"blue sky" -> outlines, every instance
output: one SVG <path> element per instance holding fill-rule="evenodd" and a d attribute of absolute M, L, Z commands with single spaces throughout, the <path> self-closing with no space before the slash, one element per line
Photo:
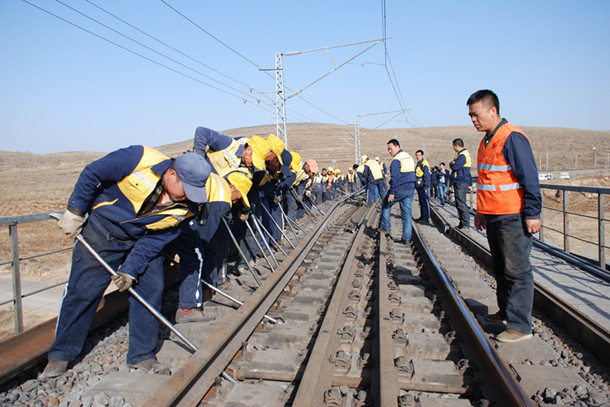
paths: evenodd
<path fill-rule="evenodd" d="M 258 71 L 275 67 L 275 53 L 307 50 L 382 38 L 382 1 L 290 1 L 276 2 L 177 0 L 26 0 L 0 0 L 0 150 L 45 153 L 64 151 L 109 151 L 132 144 L 162 145 L 190 139 L 199 124 L 219 130 L 275 123 L 275 81 L 273 71 Z M 417 127 L 470 125 L 464 100 L 476 89 L 491 88 L 501 97 L 501 114 L 517 125 L 564 127 L 609 131 L 610 1 L 514 0 L 509 2 L 479 1 L 429 1 L 385 0 L 388 66 L 382 42 L 286 102 L 288 121 L 353 124 L 356 116 L 407 108 L 409 113 L 387 123 L 384 127 Z M 284 57 L 284 83 L 291 91 L 298 91 L 364 50 L 370 43 L 324 51 Z M 361 126 L 375 128 L 394 114 L 360 117 Z M 108 26 L 99 25 L 80 12 Z"/>

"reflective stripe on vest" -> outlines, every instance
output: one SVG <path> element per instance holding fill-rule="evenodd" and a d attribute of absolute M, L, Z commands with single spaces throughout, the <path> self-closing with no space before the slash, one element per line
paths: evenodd
<path fill-rule="evenodd" d="M 153 192 L 161 178 L 161 176 L 153 171 L 152 167 L 161 162 L 170 159 L 160 152 L 147 146 L 143 146 L 143 153 L 139 163 L 131 174 L 121 180 L 117 184 L 121 192 L 132 203 L 135 213 L 137 214 L 146 200 Z M 184 207 L 171 207 L 155 213 L 153 215 L 165 215 L 161 220 L 146 225 L 147 230 L 162 230 L 176 226 L 184 219 L 194 215 L 194 214 Z M 106 205 L 111 205 L 119 201 L 116 199 L 110 202 L 99 202 L 93 209 Z"/>
<path fill-rule="evenodd" d="M 237 152 L 241 146 L 247 143 L 248 139 L 240 139 L 236 140 L 233 140 L 227 148 L 219 151 L 208 150 L 206 154 L 212 165 L 221 177 L 225 176 L 229 173 L 239 168 L 241 163 L 241 157 L 237 157 Z M 252 179 L 252 174 L 250 174 L 248 179 Z"/>
<path fill-rule="evenodd" d="M 523 206 L 523 192 L 510 164 L 505 159 L 502 153 L 505 143 L 509 135 L 514 132 L 520 133 L 527 137 L 519 128 L 509 123 L 505 123 L 498 129 L 486 147 L 484 137 L 479 145 L 477 166 L 479 178 L 477 185 L 477 212 L 485 214 L 499 215 L 520 213 Z"/>
<path fill-rule="evenodd" d="M 413 158 L 407 153 L 403 151 L 400 151 L 394 158 L 394 160 L 399 160 L 401 165 L 400 170 L 401 173 L 412 172 L 416 171 L 415 170 L 415 166 Z"/>
<path fill-rule="evenodd" d="M 382 171 L 380 165 L 376 161 L 369 160 L 366 164 L 369 168 L 371 172 L 374 179 L 377 180 L 382 179 L 383 177 Z"/>
<path fill-rule="evenodd" d="M 232 204 L 231 195 L 231 190 L 229 185 L 225 179 L 216 174 L 212 173 L 211 172 L 206 183 L 206 188 L 207 198 L 209 202 L 224 202 Z"/>
<path fill-rule="evenodd" d="M 463 167 L 467 167 L 470 168 L 472 164 L 471 161 L 471 157 L 469 152 L 465 149 L 462 149 L 458 155 L 464 155 L 466 159 L 466 161 Z"/>

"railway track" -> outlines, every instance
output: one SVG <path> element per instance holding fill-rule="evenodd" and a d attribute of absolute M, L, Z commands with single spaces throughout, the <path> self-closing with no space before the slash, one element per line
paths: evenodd
<path fill-rule="evenodd" d="M 190 323 L 176 325 L 200 350 L 191 354 L 168 330 L 163 332 L 158 359 L 171 367 L 172 376 L 144 375 L 121 367 L 99 376 L 92 385 L 62 399 L 78 401 L 100 398 L 137 406 L 195 405 L 270 406 L 353 406 L 470 405 L 490 402 L 499 405 L 529 405 L 542 383 L 521 387 L 531 377 L 543 375 L 558 384 L 557 376 L 569 384 L 586 385 L 573 369 L 543 365 L 559 357 L 536 341 L 530 351 L 520 352 L 521 346 L 498 347 L 489 337 L 497 327 L 485 326 L 481 317 L 493 311 L 493 292 L 479 276 L 479 270 L 435 226 L 417 226 L 413 245 L 402 245 L 390 235 L 380 235 L 378 231 L 379 212 L 377 207 L 366 208 L 356 201 L 347 199 L 325 209 L 327 216 L 302 227 L 296 247 L 283 258 L 278 254 L 280 265 L 273 271 L 259 263 L 262 285 L 258 288 L 253 278 L 246 274 L 234 278 L 223 290 L 244 302 L 239 308 L 218 295 L 207 305 L 220 316 L 215 322 L 203 324 Z M 400 231 L 400 218 L 392 216 L 393 232 Z M 265 315 L 284 324 L 272 323 Z"/>

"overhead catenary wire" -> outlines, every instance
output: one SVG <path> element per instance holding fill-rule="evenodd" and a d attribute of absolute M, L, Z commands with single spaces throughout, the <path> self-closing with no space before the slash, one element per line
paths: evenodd
<path fill-rule="evenodd" d="M 69 20 L 27 0 L 22 0 L 27 4 L 83 31 L 141 58 L 203 85 L 228 95 L 232 96 L 262 112 L 272 115 L 271 110 L 260 104 L 260 100 L 252 94 L 253 87 L 248 87 L 251 93 L 246 93 L 236 88 L 209 76 L 199 70 L 193 68 L 143 43 L 132 38 L 59 0 L 57 2 L 77 13 L 93 21 L 111 31 L 180 66 L 206 78 L 218 84 L 217 86 L 143 54 Z M 204 67 L 242 86 L 248 85 L 213 68 L 146 32 L 102 7 L 89 0 L 85 0 L 92 6 L 109 15 L 175 52 Z M 209 36 L 258 69 L 259 65 L 205 29 L 164 0 L 161 2 Z M 392 65 L 387 54 L 386 71 L 400 105 L 404 110 L 404 105 Z M 298 96 L 300 100 L 323 114 L 344 125 L 350 125 L 349 122 L 317 106 L 297 93 L 291 96 Z M 312 123 L 318 121 L 290 108 L 291 115 L 298 117 L 301 122 L 308 121 Z M 309 126 L 304 123 L 293 122 L 292 124 L 303 126 Z M 385 35 L 385 11 L 384 12 L 383 30 Z M 286 87 L 287 91 L 294 92 L 291 88 Z M 387 46 L 384 40 L 384 47 L 387 53 Z M 410 123 L 406 115 L 405 120 Z M 351 60 L 362 54 L 365 50 Z M 267 71 L 267 76 L 271 76 Z M 383 6 L 385 10 L 385 1 Z"/>
<path fill-rule="evenodd" d="M 55 0 L 59 3 L 84 17 L 127 39 L 162 57 L 163 57 L 185 68 L 232 90 L 239 93 L 244 94 L 248 99 L 251 95 L 233 87 L 223 83 L 197 70 L 186 65 L 181 62 L 158 51 L 139 41 L 134 39 L 107 25 L 79 10 L 67 4 L 60 0 Z"/>
<path fill-rule="evenodd" d="M 187 74 L 162 63 L 146 56 L 109 39 L 83 27 L 46 9 L 35 4 L 27 0 L 22 0 L 23 2 L 48 14 L 62 21 L 98 38 L 122 49 L 126 51 L 150 62 L 199 83 L 239 99 L 243 101 L 243 97 L 239 96 Z"/>
<path fill-rule="evenodd" d="M 95 7 L 127 25 L 157 42 L 178 53 L 183 56 L 200 65 L 224 77 L 252 90 L 252 87 L 210 66 L 187 54 L 174 47 L 137 27 L 125 20 L 112 13 L 90 0 L 85 0 L 89 3 Z"/>
<path fill-rule="evenodd" d="M 198 24 L 183 13 L 168 3 L 164 0 L 161 0 L 166 6 L 175 12 L 210 37 L 234 53 L 247 62 L 255 67 L 260 70 L 261 66 L 239 52 L 206 30 Z M 312 103 L 308 101 L 301 96 L 299 96 L 300 99 L 322 113 L 326 115 L 347 125 L 348 122 L 335 116 L 316 106 Z M 262 70 L 266 75 L 272 78 L 273 77 L 269 72 Z M 287 91 L 294 92 L 293 90 L 286 86 Z"/>

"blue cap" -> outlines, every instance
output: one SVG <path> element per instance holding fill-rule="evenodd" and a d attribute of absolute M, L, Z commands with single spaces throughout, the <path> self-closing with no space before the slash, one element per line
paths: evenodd
<path fill-rule="evenodd" d="M 202 155 L 190 152 L 182 155 L 176 158 L 174 164 L 174 168 L 182 182 L 185 194 L 190 201 L 197 203 L 203 203 L 207 202 L 207 194 L 205 186 L 207 180 L 212 170 L 211 166 Z"/>

